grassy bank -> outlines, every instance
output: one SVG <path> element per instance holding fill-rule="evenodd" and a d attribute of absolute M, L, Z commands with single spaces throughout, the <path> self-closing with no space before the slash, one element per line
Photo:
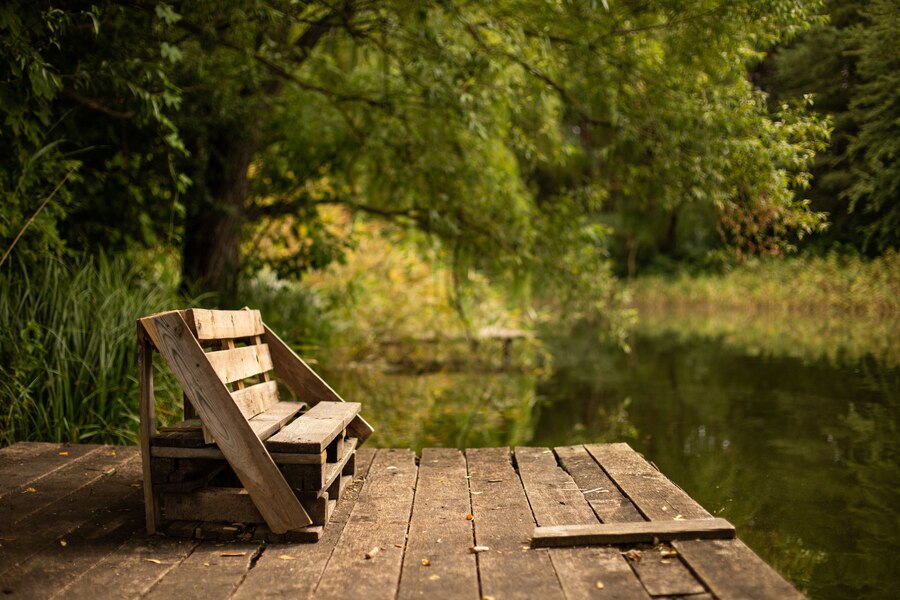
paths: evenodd
<path fill-rule="evenodd" d="M 628 286 L 637 308 L 660 307 L 734 309 L 745 311 L 777 311 L 819 313 L 847 313 L 856 315 L 881 316 L 900 313 L 900 252 L 891 252 L 882 257 L 870 260 L 833 254 L 824 257 L 798 258 L 749 262 L 724 274 L 682 275 L 671 277 L 654 276 L 638 278 Z"/>

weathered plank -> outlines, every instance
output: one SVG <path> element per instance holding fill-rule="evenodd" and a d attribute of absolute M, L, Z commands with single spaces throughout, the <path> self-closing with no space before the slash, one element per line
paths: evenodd
<path fill-rule="evenodd" d="M 12 493 L 19 493 L 39 480 L 71 465 L 75 462 L 97 451 L 101 447 L 96 445 L 76 445 L 42 444 L 33 446 L 26 446 L 22 450 L 10 451 L 0 465 L 0 499 Z"/>
<path fill-rule="evenodd" d="M 642 514 L 649 520 L 670 520 L 679 517 L 687 519 L 699 519 L 712 517 L 707 511 L 626 444 L 621 442 L 613 444 L 593 444 L 584 446 L 603 468 L 609 476 L 631 500 Z"/>
<path fill-rule="evenodd" d="M 122 598 L 136 598 L 144 594 L 172 569 L 183 561 L 197 546 L 197 541 L 157 536 L 147 537 L 141 528 L 135 534 L 111 553 L 88 569 L 68 585 L 57 589 L 53 597 L 68 600 L 97 600 L 99 591 L 115 591 L 115 595 Z"/>
<path fill-rule="evenodd" d="M 267 408 L 265 412 L 258 414 L 249 420 L 251 428 L 256 435 L 262 440 L 266 440 L 281 429 L 284 425 L 306 406 L 304 403 L 292 402 L 279 402 Z M 276 385 L 274 381 L 259 385 Z M 246 391 L 254 388 L 247 388 Z"/>
<path fill-rule="evenodd" d="M 88 485 L 83 486 L 71 494 L 33 513 L 28 517 L 11 525 L 7 524 L 0 525 L 0 574 L 29 559 L 33 555 L 99 514 L 107 512 L 110 506 L 118 505 L 140 491 L 140 461 L 135 450 L 129 450 L 118 453 L 121 462 L 104 477 Z M 139 501 L 132 500 L 130 504 L 139 506 Z"/>
<path fill-rule="evenodd" d="M 576 483 L 564 470 L 559 467 L 552 451 L 545 448 L 517 447 L 514 452 L 522 483 L 538 526 L 588 524 L 597 524 L 598 520 Z"/>
<path fill-rule="evenodd" d="M 244 486 L 248 490 L 271 530 L 278 533 L 302 528 L 312 523 L 259 439 L 255 434 L 213 369 L 179 313 L 175 312 L 142 320 L 146 330 L 196 408 L 202 421 L 215 438 L 220 449 Z"/>
<path fill-rule="evenodd" d="M 126 506 L 106 506 L 92 519 L 57 539 L 55 543 L 44 545 L 31 557 L 0 575 L 0 589 L 7 595 L 24 598 L 47 598 L 77 579 L 81 574 L 118 549 L 124 541 L 140 528 L 143 517 L 139 491 L 134 489 Z"/>
<path fill-rule="evenodd" d="M 277 384 L 275 381 L 265 381 L 254 385 L 233 391 L 232 396 L 236 404 L 240 407 L 243 414 L 252 417 L 263 414 L 279 403 Z M 301 406 L 297 403 L 289 403 L 298 406 Z"/>
<path fill-rule="evenodd" d="M 63 499 L 85 486 L 94 483 L 103 477 L 120 463 L 119 453 L 124 451 L 126 456 L 134 450 L 121 447 L 104 446 L 98 447 L 94 446 L 92 450 L 39 478 L 9 489 L 7 494 L 5 489 L 0 506 L 0 532 L 8 530 L 11 526 L 38 511 Z"/>
<path fill-rule="evenodd" d="M 276 372 L 283 382 L 298 399 L 313 405 L 323 401 L 343 402 L 343 398 L 336 392 L 288 346 L 272 331 L 265 325 L 265 332 L 262 336 L 262 341 L 268 345 Z M 364 443 L 375 430 L 358 414 L 349 425 L 349 429 L 354 437 L 358 438 L 360 444 Z"/>
<path fill-rule="evenodd" d="M 363 597 L 373 600 L 381 598 L 393 599 L 396 595 L 417 473 L 414 454 L 407 450 L 381 450 L 376 455 L 361 493 L 315 591 L 315 598 L 345 598 Z"/>
<path fill-rule="evenodd" d="M 731 600 L 765 598 L 800 599 L 804 597 L 742 542 L 738 539 L 725 541 L 679 541 L 672 544 L 691 569 L 718 598 Z"/>
<path fill-rule="evenodd" d="M 684 596 L 706 592 L 704 587 L 684 565 L 675 551 L 670 549 L 664 554 L 662 547 L 654 547 L 630 554 L 629 562 L 645 589 L 653 596 Z"/>
<path fill-rule="evenodd" d="M 589 504 L 601 522 L 606 523 L 643 521 L 643 517 L 628 498 L 624 496 L 615 484 L 604 472 L 582 444 L 577 446 L 557 447 L 555 450 L 561 466 L 569 473 L 583 493 Z"/>
<path fill-rule="evenodd" d="M 264 332 L 261 316 L 259 310 L 238 310 L 234 311 L 199 309 L 190 309 L 185 312 L 185 319 L 191 327 L 192 331 L 199 340 L 247 338 L 260 335 Z"/>
<path fill-rule="evenodd" d="M 232 383 L 271 370 L 273 366 L 268 345 L 262 344 L 209 352 L 205 354 L 215 372 L 223 383 Z M 249 418 L 259 413 L 244 413 L 245 418 Z M 241 410 L 251 410 L 252 406 L 241 406 Z"/>
<path fill-rule="evenodd" d="M 150 446 L 153 438 L 157 433 L 154 390 L 153 353 L 152 342 L 146 332 L 142 323 L 137 321 L 137 343 L 140 396 L 139 401 L 139 428 L 141 457 L 143 472 L 143 490 L 145 510 L 145 525 L 148 535 L 153 535 L 156 531 L 160 520 L 158 498 L 153 489 L 153 483 Z"/>
<path fill-rule="evenodd" d="M 577 600 L 593 598 L 603 598 L 621 600 L 649 600 L 650 597 L 618 549 L 612 548 L 590 547 L 592 548 L 556 548 L 551 551 L 553 565 L 556 569 L 565 593 L 567 600 Z"/>
<path fill-rule="evenodd" d="M 322 402 L 317 404 L 296 420 L 282 428 L 278 433 L 267 439 L 266 446 L 271 452 L 321 453 L 330 443 L 343 432 L 358 414 L 361 407 L 360 403 L 348 402 Z"/>
<path fill-rule="evenodd" d="M 472 521 L 466 518 L 471 512 L 465 457 L 457 450 L 432 448 L 422 450 L 413 507 L 398 594 L 398 599 L 450 597 L 455 598 L 480 598 L 479 591 L 476 557 L 470 550 L 474 545 L 474 535 Z"/>
<path fill-rule="evenodd" d="M 564 525 L 536 527 L 532 541 L 532 547 L 557 547 L 633 543 L 651 543 L 655 540 L 667 541 L 674 540 L 707 539 L 732 539 L 735 535 L 734 526 L 726 520 L 721 518 L 703 519 L 579 525 Z"/>
<path fill-rule="evenodd" d="M 309 597 L 317 585 L 336 544 L 340 538 L 349 516 L 358 498 L 376 451 L 372 449 L 362 449 L 357 454 L 358 477 L 345 492 L 321 538 L 316 544 L 290 544 L 269 546 L 236 592 L 233 600 L 249 600 L 292 597 L 297 598 Z"/>
<path fill-rule="evenodd" d="M 466 454 L 476 545 L 490 548 L 477 554 L 482 595 L 508 599 L 540 598 L 545 599 L 563 598 L 564 594 L 546 549 L 530 549 L 529 540 L 535 521 L 521 482 L 510 461 L 509 449 L 504 448 L 467 449 Z"/>
<path fill-rule="evenodd" d="M 229 599 L 249 572 L 250 566 L 262 549 L 258 544 L 249 543 L 217 544 L 203 541 L 186 559 L 166 573 L 156 585 L 146 594 L 145 598 L 167 600 L 174 598 L 202 598 L 206 600 Z"/>

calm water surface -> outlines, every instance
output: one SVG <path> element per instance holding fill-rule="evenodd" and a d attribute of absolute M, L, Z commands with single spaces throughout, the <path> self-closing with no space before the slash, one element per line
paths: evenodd
<path fill-rule="evenodd" d="M 792 343 L 788 351 L 776 344 L 718 335 L 645 326 L 635 337 L 630 355 L 599 343 L 594 334 L 544 340 L 553 357 L 553 373 L 548 379 L 529 374 L 435 374 L 421 377 L 367 374 L 333 375 L 345 397 L 364 397 L 371 420 L 379 425 L 377 444 L 421 446 L 554 445 L 603 441 L 627 441 L 712 513 L 729 519 L 749 546 L 812 598 L 893 598 L 900 592 L 900 430 L 900 371 L 890 355 L 873 356 L 864 352 L 834 353 L 832 342 L 814 335 L 815 344 Z"/>

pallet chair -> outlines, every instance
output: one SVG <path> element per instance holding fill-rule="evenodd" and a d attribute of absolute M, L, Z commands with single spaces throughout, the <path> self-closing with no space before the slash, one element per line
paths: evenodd
<path fill-rule="evenodd" d="M 281 541 L 318 541 L 338 498 L 355 472 L 355 449 L 373 433 L 372 427 L 359 415 L 360 404 L 346 402 L 264 324 L 258 310 L 227 311 L 194 309 L 164 312 L 141 318 L 137 322 L 140 393 L 140 432 L 147 531 L 206 538 Z M 156 427 L 152 352 L 160 354 L 184 391 L 184 421 L 172 427 Z M 302 402 L 285 402 L 280 399 L 279 381 Z"/>

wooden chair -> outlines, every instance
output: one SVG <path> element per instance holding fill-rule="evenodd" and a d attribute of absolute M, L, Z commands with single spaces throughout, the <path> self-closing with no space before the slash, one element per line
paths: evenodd
<path fill-rule="evenodd" d="M 147 533 L 191 534 L 200 537 L 226 537 L 314 541 L 319 538 L 336 501 L 355 471 L 355 451 L 374 431 L 359 414 L 359 403 L 347 403 L 263 323 L 258 310 L 224 311 L 195 309 L 160 313 L 137 320 L 140 390 L 140 426 Z M 172 427 L 156 427 L 152 351 L 158 351 L 185 392 L 185 421 Z M 302 402 L 280 401 L 279 381 Z"/>

